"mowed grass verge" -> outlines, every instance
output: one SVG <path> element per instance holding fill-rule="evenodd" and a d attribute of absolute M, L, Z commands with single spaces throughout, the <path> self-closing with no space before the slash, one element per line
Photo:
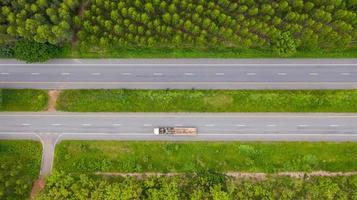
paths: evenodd
<path fill-rule="evenodd" d="M 42 147 L 40 142 L 32 141 L 24 141 L 20 140 L 16 141 L 12 141 L 0 140 L 0 184 L 1 188 L 0 193 L 0 199 L 28 199 L 30 194 L 33 183 L 38 176 L 40 168 Z"/>
<path fill-rule="evenodd" d="M 57 101 L 57 110 L 77 112 L 357 112 L 357 90 L 302 90 L 298 91 L 276 90 L 131 90 L 120 89 L 116 90 L 64 90 Z"/>
<path fill-rule="evenodd" d="M 41 111 L 47 109 L 48 99 L 47 91 L 43 90 L 27 89 L 2 89 L 2 104 L 0 107 L 0 111 Z"/>
<path fill-rule="evenodd" d="M 228 47 L 222 48 L 166 48 L 165 47 L 159 48 L 153 48 L 155 47 L 147 48 L 138 47 L 126 48 L 92 48 L 89 50 L 81 50 L 77 47 L 71 47 L 70 45 L 66 45 L 60 57 L 65 58 L 279 58 L 279 56 L 270 49 L 252 49 L 232 48 Z M 316 50 L 299 50 L 288 58 L 357 58 L 357 48 L 353 47 L 345 50 L 333 50 L 329 51 L 320 49 Z"/>
<path fill-rule="evenodd" d="M 193 172 L 204 169 L 212 169 L 223 172 L 233 171 L 252 172 L 265 172 L 269 173 L 273 172 L 290 171 L 315 171 L 319 170 L 332 171 L 357 171 L 357 143 L 322 143 L 284 142 L 267 143 L 253 142 L 161 142 L 116 141 L 63 141 L 56 147 L 54 168 L 57 170 L 62 170 L 66 172 L 83 173 L 102 172 Z"/>

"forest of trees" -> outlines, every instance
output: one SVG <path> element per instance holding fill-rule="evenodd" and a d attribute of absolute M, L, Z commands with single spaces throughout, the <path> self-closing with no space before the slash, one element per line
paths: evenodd
<path fill-rule="evenodd" d="M 284 44 L 288 49 L 297 47 L 309 49 L 316 48 L 343 48 L 356 45 L 357 31 L 357 18 L 355 10 L 357 9 L 357 1 L 351 0 L 332 0 L 328 1 L 314 0 L 296 0 L 292 1 L 286 0 L 278 0 L 271 3 L 261 0 L 256 1 L 252 0 L 121 0 L 117 1 L 103 0 L 94 0 L 88 5 L 81 23 L 81 29 L 78 34 L 82 44 L 87 45 L 99 44 L 103 46 L 114 44 L 123 46 L 127 45 L 152 46 L 175 46 L 180 47 L 184 46 L 237 47 L 247 48 L 256 47 L 260 48 L 277 45 L 280 47 Z"/>
<path fill-rule="evenodd" d="M 357 46 L 357 0 L 278 0 L 270 2 L 263 0 L 89 0 L 0 0 L 0 44 L 4 44 L 0 50 L 2 54 L 9 53 L 4 48 L 5 44 L 23 38 L 43 43 L 62 45 L 79 40 L 81 50 L 96 47 L 102 48 L 113 47 L 146 47 L 193 48 L 224 47 L 268 49 L 274 51 L 277 55 L 286 56 L 293 54 L 297 49 L 305 50 L 318 49 L 343 49 Z"/>
<path fill-rule="evenodd" d="M 285 177 L 271 177 L 262 180 L 245 178 L 235 179 L 214 172 L 204 171 L 196 174 L 189 174 L 181 176 L 165 177 L 146 177 L 142 178 L 122 177 L 100 177 L 84 175 L 67 175 L 63 173 L 56 173 L 48 178 L 46 184 L 45 189 L 40 195 L 38 199 L 43 200 L 78 200 L 82 199 L 101 200 L 128 200 L 139 199 L 162 200 L 202 200 L 200 199 L 215 200 L 266 199 L 279 199 L 283 200 L 292 199 L 323 199 L 327 200 L 340 199 L 357 199 L 357 176 L 347 177 L 314 177 L 298 179 Z"/>
<path fill-rule="evenodd" d="M 30 39 L 40 43 L 44 43 L 47 42 L 53 44 L 58 44 L 70 41 L 73 33 L 72 25 L 76 10 L 79 5 L 80 0 L 5 0 L 0 0 L 1 11 L 0 14 L 0 21 L 1 25 L 0 30 L 1 37 L 0 38 L 0 44 L 5 43 L 17 38 L 21 38 Z"/>

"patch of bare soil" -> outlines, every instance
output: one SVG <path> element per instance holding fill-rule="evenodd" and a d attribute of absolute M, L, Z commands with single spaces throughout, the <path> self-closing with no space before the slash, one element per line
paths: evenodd
<path fill-rule="evenodd" d="M 43 188 L 44 190 L 45 185 L 45 181 L 44 178 L 38 178 L 40 179 L 36 180 L 33 186 L 31 193 L 31 198 L 32 200 L 36 199 L 36 197 Z"/>
<path fill-rule="evenodd" d="M 47 111 L 51 112 L 55 112 L 56 110 L 56 105 L 57 99 L 60 93 L 60 91 L 58 90 L 50 90 L 48 93 L 49 98 L 48 107 Z"/>

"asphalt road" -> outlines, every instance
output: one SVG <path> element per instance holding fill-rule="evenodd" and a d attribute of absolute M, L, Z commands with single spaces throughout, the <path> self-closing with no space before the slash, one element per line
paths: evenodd
<path fill-rule="evenodd" d="M 245 138 L 255 140 L 268 139 L 273 135 L 272 139 L 285 140 L 285 139 L 320 140 L 357 140 L 357 114 L 335 114 L 329 113 L 325 114 L 269 113 L 241 113 L 237 114 L 231 113 L 208 113 L 204 114 L 196 113 L 88 113 L 49 113 L 45 112 L 41 113 L 6 113 L 0 113 L 0 132 L 5 133 L 33 133 L 62 134 L 64 138 L 70 135 L 78 135 L 82 139 L 87 139 L 87 135 L 99 135 L 105 137 L 112 135 L 120 135 L 126 139 L 172 139 L 172 137 L 160 137 L 153 135 L 153 128 L 161 126 L 172 126 L 197 127 L 200 133 L 195 137 L 189 137 L 190 139 L 223 140 L 240 140 Z"/>
<path fill-rule="evenodd" d="M 0 88 L 30 88 L 53 89 L 72 89 L 119 88 L 142 89 L 189 89 L 193 88 L 202 89 L 357 89 L 357 59 L 102 59 L 87 59 L 83 60 L 76 59 L 72 60 L 54 60 L 45 64 L 24 64 L 14 60 L 0 60 Z"/>
<path fill-rule="evenodd" d="M 314 113 L 307 114 L 293 113 L 179 113 L 59 113 L 51 113 L 47 112 L 37 113 L 28 113 L 2 112 L 0 115 L 0 139 L 27 139 L 38 140 L 42 142 L 43 150 L 41 171 L 39 176 L 44 176 L 49 175 L 52 169 L 55 145 L 62 140 L 151 140 L 190 141 L 194 140 L 217 141 L 250 140 L 253 141 L 357 141 L 357 115 L 344 113 L 339 114 L 329 113 L 324 114 Z M 198 127 L 198 135 L 194 136 L 157 136 L 153 134 L 153 128 L 159 126 L 194 127 Z"/>

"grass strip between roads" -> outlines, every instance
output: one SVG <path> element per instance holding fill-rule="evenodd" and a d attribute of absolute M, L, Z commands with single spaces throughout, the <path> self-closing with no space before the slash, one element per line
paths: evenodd
<path fill-rule="evenodd" d="M 2 89 L 2 93 L 0 89 L 0 98 L 2 101 L 2 103 L 0 107 L 0 111 L 41 111 L 46 109 L 48 101 L 48 98 L 47 91 L 43 90 L 27 89 Z"/>
<path fill-rule="evenodd" d="M 57 101 L 57 110 L 77 112 L 357 112 L 357 90 L 302 90 L 298 91 L 294 90 L 200 90 L 130 90 L 119 89 L 115 90 L 64 90 Z"/>
<path fill-rule="evenodd" d="M 272 143 L 250 142 L 157 142 L 108 141 L 62 141 L 56 148 L 54 169 L 62 171 L 80 173 L 107 172 L 194 172 L 202 169 L 212 169 L 223 172 L 233 171 L 248 172 L 268 172 L 266 173 L 289 171 L 357 171 L 357 143 L 328 143 L 278 142 Z"/>
<path fill-rule="evenodd" d="M 38 176 L 40 168 L 41 160 L 41 154 L 42 148 L 40 142 L 32 141 L 10 141 L 0 140 L 0 199 L 28 199 L 33 183 Z"/>

